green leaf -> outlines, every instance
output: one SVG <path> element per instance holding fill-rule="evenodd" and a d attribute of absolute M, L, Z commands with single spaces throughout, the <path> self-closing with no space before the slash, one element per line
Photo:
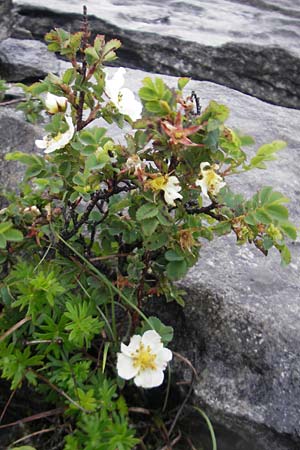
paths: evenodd
<path fill-rule="evenodd" d="M 291 254 L 289 248 L 285 245 L 281 246 L 280 245 L 279 249 L 281 256 L 281 264 L 284 266 L 288 265 L 291 261 Z"/>
<path fill-rule="evenodd" d="M 187 85 L 190 80 L 190 78 L 186 77 L 182 77 L 178 79 L 178 88 L 179 90 L 183 90 L 186 85 Z"/>
<path fill-rule="evenodd" d="M 185 260 L 180 260 L 182 261 L 173 261 L 169 262 L 166 269 L 167 273 L 167 276 L 172 280 L 177 280 L 185 276 L 188 270 L 188 266 Z"/>
<path fill-rule="evenodd" d="M 247 171 L 248 170 L 252 168 L 265 168 L 265 166 L 264 161 L 268 161 L 275 160 L 276 158 L 274 154 L 280 150 L 286 147 L 286 143 L 283 141 L 278 140 L 272 142 L 268 144 L 265 144 L 258 149 L 255 156 L 250 160 L 250 164 L 244 167 Z"/>
<path fill-rule="evenodd" d="M 292 224 L 288 222 L 286 223 L 282 223 L 280 224 L 280 228 L 290 239 L 295 240 L 297 239 L 297 232 L 296 227 Z"/>
<path fill-rule="evenodd" d="M 231 226 L 230 222 L 220 222 L 212 228 L 215 233 L 219 236 L 221 236 L 227 234 L 231 232 Z"/>
<path fill-rule="evenodd" d="M 184 256 L 180 254 L 179 254 L 174 250 L 169 250 L 165 253 L 164 257 L 165 255 L 166 260 L 171 262 L 172 261 L 180 261 L 184 260 Z"/>
<path fill-rule="evenodd" d="M 146 204 L 142 206 L 137 210 L 136 214 L 136 218 L 138 221 L 142 221 L 146 219 L 152 218 L 157 216 L 159 210 L 155 204 L 147 203 Z"/>
<path fill-rule="evenodd" d="M 69 85 L 75 80 L 76 76 L 76 70 L 73 68 L 69 68 L 71 69 L 67 69 L 64 73 L 62 79 L 64 83 Z"/>
<path fill-rule="evenodd" d="M 277 220 L 280 221 L 285 221 L 288 217 L 288 212 L 287 208 L 282 205 L 276 204 L 273 204 L 269 205 L 265 205 L 265 210 L 272 218 Z"/>
<path fill-rule="evenodd" d="M 11 241 L 18 242 L 23 240 L 23 235 L 21 231 L 14 229 L 9 229 L 9 230 L 3 233 L 6 240 Z"/>
<path fill-rule="evenodd" d="M 160 233 L 156 233 L 152 235 L 150 239 L 146 242 L 145 241 L 145 246 L 150 250 L 156 250 L 162 247 L 168 243 L 169 237 L 168 233 L 164 232 Z"/>
<path fill-rule="evenodd" d="M 0 247 L 1 249 L 5 249 L 6 247 L 6 241 L 5 237 L 1 234 L 0 235 Z"/>
<path fill-rule="evenodd" d="M 11 229 L 13 225 L 12 226 L 12 222 L 3 222 L 1 223 L 0 224 L 0 235 L 6 232 L 10 229 Z"/>
<path fill-rule="evenodd" d="M 150 316 L 148 319 L 148 323 L 144 323 L 143 329 L 142 332 L 152 329 L 156 331 L 161 337 L 163 343 L 166 344 L 172 341 L 174 333 L 173 327 L 164 325 L 160 320 L 160 319 L 154 316 Z"/>
<path fill-rule="evenodd" d="M 141 225 L 143 234 L 146 236 L 151 236 L 155 231 L 159 223 L 157 219 L 155 218 L 149 218 L 151 219 L 146 219 L 142 221 Z"/>
<path fill-rule="evenodd" d="M 85 53 L 88 64 L 91 65 L 99 61 L 100 59 L 100 58 L 97 52 L 94 47 L 89 47 L 85 49 L 84 53 Z"/>

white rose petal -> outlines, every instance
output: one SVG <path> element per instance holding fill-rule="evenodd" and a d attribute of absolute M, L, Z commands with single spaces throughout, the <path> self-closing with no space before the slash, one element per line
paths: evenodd
<path fill-rule="evenodd" d="M 66 110 L 67 106 L 67 99 L 64 97 L 57 96 L 48 92 L 45 99 L 45 105 L 49 113 L 54 114 L 58 112 L 61 112 Z"/>
<path fill-rule="evenodd" d="M 174 176 L 170 176 L 172 177 L 168 177 L 168 180 L 166 184 L 162 189 L 164 190 L 164 196 L 166 203 L 167 203 L 172 206 L 176 206 L 175 201 L 177 199 L 182 199 L 182 195 L 178 193 L 181 191 L 181 187 L 179 183 L 179 180 Z"/>
<path fill-rule="evenodd" d="M 105 75 L 105 91 L 110 99 L 114 104 L 121 114 L 127 115 L 134 121 L 140 118 L 142 110 L 142 105 L 140 101 L 136 100 L 135 96 L 131 90 L 127 88 L 123 88 L 125 80 L 124 76 L 127 71 L 123 68 L 119 68 L 110 80 L 108 76 L 108 72 L 104 69 Z"/>
<path fill-rule="evenodd" d="M 201 180 L 196 180 L 195 185 L 201 187 L 201 190 L 204 196 L 209 198 L 209 194 L 214 195 L 214 196 L 218 194 L 221 188 L 225 186 L 226 184 L 222 177 L 215 172 L 213 168 L 210 168 L 210 164 L 207 162 L 202 162 L 200 165 L 200 173 L 202 177 Z M 217 169 L 219 166 L 214 167 Z M 203 170 L 208 167 L 209 169 Z"/>
<path fill-rule="evenodd" d="M 66 132 L 62 133 L 59 133 L 57 136 L 53 137 L 49 136 L 49 135 L 44 137 L 43 140 L 36 140 L 35 143 L 36 146 L 41 149 L 45 149 L 43 153 L 50 153 L 62 148 L 64 148 L 71 140 L 74 134 L 75 129 L 73 123 L 72 119 L 70 116 L 66 116 L 66 121 L 69 127 Z"/>

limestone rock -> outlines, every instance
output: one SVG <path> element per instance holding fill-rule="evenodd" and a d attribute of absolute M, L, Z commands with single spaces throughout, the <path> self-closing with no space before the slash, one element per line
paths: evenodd
<path fill-rule="evenodd" d="M 237 433 L 240 438 L 230 442 L 221 434 L 218 449 L 223 450 L 298 450 L 300 445 L 300 345 L 300 279 L 299 275 L 300 257 L 300 242 L 291 245 L 293 260 L 287 268 L 281 268 L 279 255 L 274 251 L 266 258 L 250 246 L 237 247 L 232 237 L 222 237 L 211 243 L 203 243 L 200 260 L 180 284 L 187 292 L 185 309 L 169 304 L 167 309 L 159 300 L 153 301 L 152 310 L 156 313 L 160 310 L 161 320 L 175 328 L 174 348 L 192 361 L 201 376 L 195 385 L 194 402 L 210 414 L 212 420 L 229 428 L 231 433 Z M 230 185 L 248 195 L 264 185 L 271 185 L 282 191 L 291 199 L 290 206 L 292 219 L 299 225 L 300 161 L 298 156 L 300 145 L 299 131 L 300 111 L 272 105 L 225 87 L 207 82 L 192 81 L 187 88 L 187 93 L 194 89 L 200 97 L 203 108 L 211 98 L 230 107 L 231 115 L 228 125 L 256 138 L 256 147 L 274 139 L 284 139 L 289 146 L 278 155 L 278 160 L 270 163 L 267 171 L 252 171 L 240 177 L 234 176 L 227 180 Z M 27 151 L 32 151 L 35 132 L 32 126 L 26 124 L 13 112 L 0 111 L 0 143 L 3 152 L 16 148 Z M 143 78 L 150 74 L 140 71 L 127 71 L 126 86 L 137 90 Z M 1 181 L 12 185 L 17 183 L 14 164 L 9 170 L 1 166 Z M 174 362 L 175 373 L 186 381 L 190 379 L 190 369 Z M 165 80 L 172 86 L 176 85 L 175 78 L 164 76 Z M 117 141 L 122 132 L 114 130 L 114 136 Z M 255 149 L 249 148 L 249 156 L 253 155 Z M 195 418 L 194 427 L 199 427 Z"/>
<path fill-rule="evenodd" d="M 41 129 L 24 121 L 23 114 L 12 109 L 0 107 L 0 193 L 2 189 L 9 190 L 16 190 L 17 185 L 21 181 L 24 170 L 24 165 L 14 162 L 5 161 L 5 154 L 17 150 L 28 152 L 33 152 L 34 148 L 34 141 L 38 136 L 41 137 Z M 3 207 L 3 199 L 0 195 L 0 206 Z"/>
<path fill-rule="evenodd" d="M 0 5 L 0 41 L 8 37 L 10 34 L 12 26 L 12 0 L 1 0 Z"/>
<path fill-rule="evenodd" d="M 296 108 L 300 108 L 300 87 L 299 82 L 300 60 L 299 42 L 300 34 L 300 3 L 292 0 L 283 0 L 276 2 L 269 0 L 218 0 L 212 1 L 182 0 L 167 0 L 163 2 L 135 0 L 89 0 L 88 6 L 91 30 L 109 36 L 119 37 L 123 43 L 123 49 L 120 53 L 122 64 L 132 67 L 179 76 L 190 76 L 196 79 L 212 81 L 241 91 L 275 104 Z M 40 0 L 13 0 L 19 12 L 19 22 L 21 26 L 30 30 L 33 35 L 40 38 L 53 27 L 64 27 L 68 29 L 79 30 L 81 25 L 82 2 L 65 0 L 49 0 L 46 5 L 41 5 Z"/>
<path fill-rule="evenodd" d="M 0 78 L 3 78 L 8 81 L 33 81 L 45 77 L 50 72 L 58 72 L 64 63 L 59 61 L 54 54 L 48 53 L 46 45 L 38 41 L 28 39 L 24 40 L 12 38 L 8 38 L 1 42 L 0 43 Z"/>

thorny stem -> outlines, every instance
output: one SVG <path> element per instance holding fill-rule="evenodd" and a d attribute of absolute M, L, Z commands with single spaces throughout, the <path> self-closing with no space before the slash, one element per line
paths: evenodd
<path fill-rule="evenodd" d="M 87 206 L 86 210 L 79 221 L 73 220 L 74 224 L 74 228 L 69 231 L 65 230 L 62 234 L 63 240 L 67 240 L 74 236 L 83 224 L 87 223 L 87 222 L 90 215 L 93 210 L 97 205 L 100 200 L 107 201 L 112 195 L 117 194 L 121 192 L 127 192 L 137 188 L 135 185 L 131 185 L 119 186 L 115 185 L 112 189 L 107 191 L 99 190 L 91 195 L 91 199 Z"/>
<path fill-rule="evenodd" d="M 203 213 L 208 215 L 213 218 L 220 221 L 228 220 L 226 217 L 220 214 L 216 214 L 213 210 L 216 209 L 221 206 L 214 202 L 213 201 L 210 205 L 203 207 L 194 207 L 194 206 L 187 203 L 184 205 L 185 209 L 188 214 L 199 214 Z"/>
<path fill-rule="evenodd" d="M 82 55 L 82 63 L 80 71 L 82 78 L 82 85 L 86 79 L 87 63 L 86 59 L 85 52 L 88 42 L 89 35 L 88 24 L 87 12 L 87 8 L 84 4 L 83 9 L 83 25 L 82 29 L 83 33 L 83 37 L 81 49 Z M 79 131 L 85 126 L 82 119 L 83 115 L 83 111 L 85 96 L 85 92 L 81 89 L 79 97 L 79 102 L 77 112 L 77 131 Z"/>

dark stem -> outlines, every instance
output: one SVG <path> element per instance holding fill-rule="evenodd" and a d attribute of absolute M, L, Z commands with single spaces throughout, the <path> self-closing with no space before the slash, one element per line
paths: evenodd
<path fill-rule="evenodd" d="M 81 85 L 86 81 L 87 63 L 85 53 L 87 47 L 89 35 L 88 24 L 87 12 L 87 8 L 84 4 L 83 9 L 83 25 L 82 30 L 84 34 L 83 35 L 81 50 L 82 54 L 82 63 L 80 72 L 82 76 L 82 80 Z M 81 89 L 79 97 L 79 102 L 77 112 L 77 131 L 79 131 L 83 128 L 84 124 L 82 119 L 83 115 L 83 111 L 85 98 L 85 92 Z"/>

